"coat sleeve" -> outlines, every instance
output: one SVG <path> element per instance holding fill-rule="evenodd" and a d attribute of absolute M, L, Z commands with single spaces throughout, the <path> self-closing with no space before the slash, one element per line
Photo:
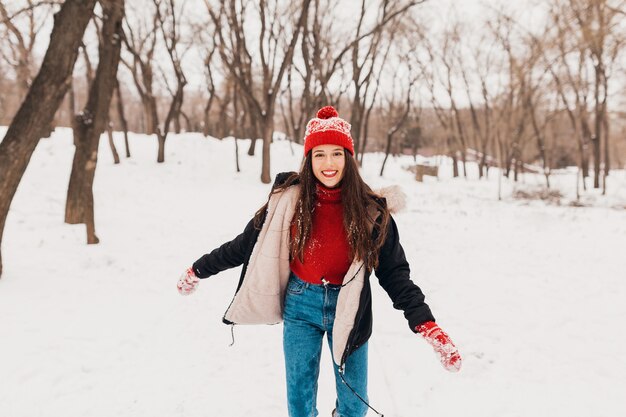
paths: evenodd
<path fill-rule="evenodd" d="M 245 260 L 247 252 L 253 239 L 257 239 L 258 233 L 254 226 L 254 218 L 246 226 L 243 232 L 232 240 L 223 244 L 209 253 L 204 255 L 195 262 L 192 267 L 197 277 L 202 278 L 206 278 L 228 269 L 242 265 Z"/>
<path fill-rule="evenodd" d="M 394 308 L 402 310 L 412 331 L 416 332 L 416 327 L 427 321 L 435 321 L 430 309 L 425 302 L 425 296 L 421 290 L 410 278 L 410 269 L 403 249 L 399 241 L 399 233 L 394 219 L 391 216 L 388 225 L 386 238 L 378 257 L 379 264 L 375 271 L 380 284 L 392 300 Z"/>

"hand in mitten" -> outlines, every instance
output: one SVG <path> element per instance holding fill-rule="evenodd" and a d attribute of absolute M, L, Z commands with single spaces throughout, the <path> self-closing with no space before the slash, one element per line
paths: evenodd
<path fill-rule="evenodd" d="M 435 352 L 439 355 L 441 362 L 445 369 L 451 372 L 457 372 L 460 370 L 462 361 L 459 352 L 450 338 L 435 322 L 429 321 L 417 326 L 416 329 L 433 348 Z"/>
<path fill-rule="evenodd" d="M 177 284 L 178 291 L 182 295 L 189 295 L 195 291 L 199 283 L 199 278 L 195 274 L 192 268 L 190 266 L 180 278 Z"/>

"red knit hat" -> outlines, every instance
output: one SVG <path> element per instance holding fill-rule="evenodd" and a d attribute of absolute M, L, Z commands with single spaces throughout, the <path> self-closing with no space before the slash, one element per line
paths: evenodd
<path fill-rule="evenodd" d="M 317 117 L 310 120 L 307 124 L 305 135 L 304 150 L 305 157 L 311 149 L 319 145 L 328 144 L 332 144 L 340 146 L 347 149 L 354 156 L 354 144 L 350 134 L 351 126 L 348 122 L 338 117 L 337 111 L 331 106 L 326 106 L 317 111 Z"/>

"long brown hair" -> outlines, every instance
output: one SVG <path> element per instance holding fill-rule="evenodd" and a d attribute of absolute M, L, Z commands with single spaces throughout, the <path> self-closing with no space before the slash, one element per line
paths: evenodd
<path fill-rule="evenodd" d="M 356 258 L 364 262 L 367 269 L 371 271 L 378 266 L 378 254 L 385 241 L 390 215 L 384 200 L 369 187 L 361 178 L 356 161 L 346 148 L 344 150 L 345 164 L 343 176 L 340 184 L 343 207 L 343 222 L 350 248 L 350 259 Z M 295 224 L 295 231 L 290 240 L 290 252 L 292 259 L 298 258 L 302 263 L 306 246 L 310 237 L 312 225 L 312 215 L 316 202 L 316 180 L 312 167 L 312 152 L 309 152 L 303 161 L 299 173 L 294 173 L 288 177 L 284 183 L 274 188 L 270 195 L 280 192 L 294 184 L 299 183 L 300 187 L 300 192 L 294 216 Z M 260 228 L 268 205 L 267 203 L 255 214 L 255 227 Z M 372 240 L 372 226 L 377 229 L 376 239 Z M 367 209 L 373 205 L 376 210 L 373 217 Z"/>

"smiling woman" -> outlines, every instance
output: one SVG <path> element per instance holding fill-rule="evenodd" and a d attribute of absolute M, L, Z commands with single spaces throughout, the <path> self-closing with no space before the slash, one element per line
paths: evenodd
<path fill-rule="evenodd" d="M 445 369 L 459 371 L 462 359 L 451 340 L 437 325 L 421 290 L 410 278 L 409 269 L 391 213 L 393 209 L 382 195 L 373 191 L 362 179 L 355 158 L 349 123 L 340 118 L 333 107 L 326 106 L 307 124 L 304 149 L 305 157 L 299 172 L 279 174 L 266 204 L 259 209 L 242 234 L 199 259 L 183 274 L 177 285 L 182 295 L 193 293 L 200 280 L 232 267 L 244 264 L 237 291 L 222 320 L 228 324 L 273 324 L 283 321 L 283 340 L 288 408 L 290 417 L 307 417 L 317 414 L 317 391 L 323 337 L 326 333 L 334 365 L 337 399 L 333 417 L 364 417 L 369 408 L 367 392 L 368 341 L 372 332 L 372 302 L 369 278 L 374 270 L 380 284 L 390 297 L 395 308 L 403 310 L 412 331 L 421 335 L 435 349 Z"/>
<path fill-rule="evenodd" d="M 336 145 L 328 144 L 316 146 L 312 151 L 313 155 L 312 160 L 312 164 L 313 172 L 317 180 L 321 182 L 325 186 L 329 188 L 334 188 L 340 183 L 343 177 L 345 162 L 344 148 Z"/>

